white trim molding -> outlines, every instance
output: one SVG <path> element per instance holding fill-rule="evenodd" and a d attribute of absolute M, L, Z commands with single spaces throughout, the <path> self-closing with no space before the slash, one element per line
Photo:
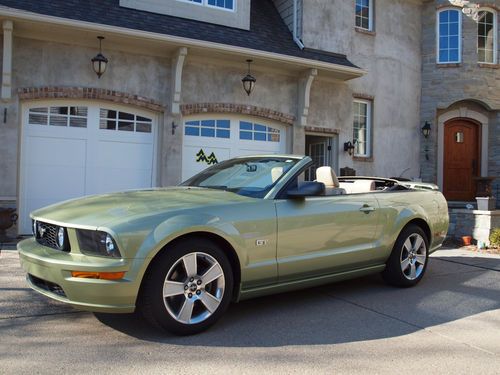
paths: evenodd
<path fill-rule="evenodd" d="M 11 84 L 12 78 L 12 40 L 13 22 L 10 20 L 3 20 L 3 65 L 2 74 L 1 97 L 2 100 L 10 100 L 12 96 L 12 88 Z"/>
<path fill-rule="evenodd" d="M 444 169 L 444 126 L 446 122 L 458 118 L 470 119 L 480 123 L 481 127 L 481 137 L 480 141 L 481 157 L 481 176 L 485 178 L 488 174 L 488 139 L 489 129 L 488 125 L 489 121 L 487 116 L 483 114 L 465 107 L 460 107 L 460 108 L 446 112 L 438 117 L 438 148 L 437 153 L 438 158 L 437 162 L 438 166 L 437 171 L 437 183 L 441 190 L 443 189 Z"/>

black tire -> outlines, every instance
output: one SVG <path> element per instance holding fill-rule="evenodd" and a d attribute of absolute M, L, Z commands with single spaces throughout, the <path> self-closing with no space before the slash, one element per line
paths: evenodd
<path fill-rule="evenodd" d="M 189 335 L 199 333 L 213 325 L 223 314 L 227 309 L 231 301 L 233 290 L 233 275 L 231 266 L 223 250 L 210 240 L 198 238 L 189 238 L 178 242 L 164 249 L 152 262 L 143 282 L 139 305 L 144 317 L 154 326 L 160 327 L 172 333 L 179 335 Z M 212 268 L 219 274 L 222 270 L 222 275 L 215 280 L 206 284 L 202 283 L 204 274 L 209 279 L 207 271 Z M 198 276 L 188 275 L 187 259 L 193 260 L 193 253 Z M 166 282 L 174 287 L 176 295 L 164 297 L 164 286 Z M 185 305 L 193 307 L 185 308 L 192 313 L 183 314 Z M 190 314 L 190 321 L 181 321 Z M 188 288 L 180 294 L 178 288 Z M 217 299 L 219 304 L 214 308 Z M 210 312 L 209 305 L 214 309 Z M 214 262 L 218 263 L 219 269 Z"/>
<path fill-rule="evenodd" d="M 390 256 L 386 263 L 386 268 L 382 273 L 382 277 L 386 283 L 400 287 L 411 287 L 417 284 L 423 278 L 428 262 L 428 249 L 429 245 L 427 236 L 421 227 L 414 224 L 410 224 L 403 229 L 399 235 L 395 243 Z M 422 244 L 416 249 L 418 237 L 422 239 Z M 407 239 L 411 245 L 411 250 L 409 253 Z M 408 264 L 406 267 L 406 260 L 408 260 Z"/>

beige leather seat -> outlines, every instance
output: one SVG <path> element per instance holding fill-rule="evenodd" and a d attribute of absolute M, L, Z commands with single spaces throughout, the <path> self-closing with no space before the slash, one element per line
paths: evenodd
<path fill-rule="evenodd" d="M 345 190 L 340 188 L 339 187 L 339 182 L 335 173 L 330 166 L 323 166 L 316 169 L 316 181 L 325 184 L 325 195 L 336 195 L 345 194 Z"/>
<path fill-rule="evenodd" d="M 277 181 L 283 174 L 283 167 L 273 167 L 271 170 L 271 175 L 272 181 L 273 183 Z"/>
<path fill-rule="evenodd" d="M 376 184 L 374 180 L 365 180 L 359 179 L 361 180 L 354 180 L 341 182 L 340 185 L 341 188 L 345 189 L 345 190 L 347 194 L 360 193 L 365 193 L 373 191 L 377 190 L 376 189 Z"/>

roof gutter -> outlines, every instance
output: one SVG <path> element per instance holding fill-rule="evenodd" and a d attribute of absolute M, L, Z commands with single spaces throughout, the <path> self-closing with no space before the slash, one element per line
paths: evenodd
<path fill-rule="evenodd" d="M 251 55 L 262 59 L 288 63 L 310 68 L 315 68 L 328 71 L 348 74 L 353 76 L 352 78 L 360 77 L 367 73 L 365 70 L 359 68 L 351 67 L 298 57 L 269 52 L 242 47 L 227 45 L 225 44 L 175 36 L 113 26 L 52 16 L 42 15 L 35 13 L 2 6 L 0 6 L 0 17 L 46 23 L 57 25 L 96 31 L 114 33 L 139 38 L 143 38 L 172 43 L 188 47 L 196 47 L 206 49 L 210 49 L 244 55 Z"/>
<path fill-rule="evenodd" d="M 298 36 L 298 0 L 294 0 L 293 3 L 293 39 L 300 49 L 304 49 L 305 46 Z"/>

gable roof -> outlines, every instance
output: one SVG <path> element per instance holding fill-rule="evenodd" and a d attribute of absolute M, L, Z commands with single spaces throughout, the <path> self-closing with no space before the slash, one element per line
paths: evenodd
<path fill-rule="evenodd" d="M 294 41 L 291 34 L 271 0 L 252 0 L 251 7 L 250 30 L 245 30 L 177 17 L 121 7 L 118 0 L 0 0 L 0 6 L 12 8 L 37 14 L 124 28 L 217 43 L 263 51 L 339 65 L 347 67 L 358 68 L 343 55 L 299 48 Z"/>

